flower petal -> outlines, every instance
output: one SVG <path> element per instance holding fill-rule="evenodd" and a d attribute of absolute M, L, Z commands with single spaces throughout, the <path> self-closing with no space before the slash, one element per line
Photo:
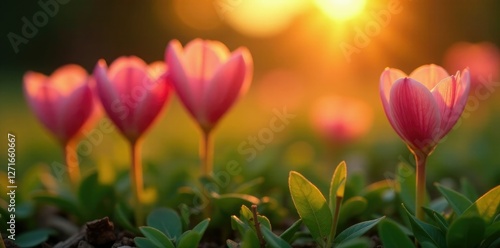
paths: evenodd
<path fill-rule="evenodd" d="M 75 137 L 83 126 L 87 121 L 93 109 L 93 95 L 88 83 L 88 74 L 83 68 L 77 65 L 70 64 L 63 66 L 58 69 L 48 77 L 39 73 L 27 72 L 24 77 L 24 88 L 30 107 L 45 127 L 53 133 L 63 145 Z"/>
<path fill-rule="evenodd" d="M 427 87 L 427 89 L 431 90 L 432 89 L 443 79 L 450 76 L 447 71 L 443 68 L 434 64 L 430 64 L 428 65 L 424 65 L 419 67 L 412 72 L 409 76 L 411 78 L 421 83 Z"/>
<path fill-rule="evenodd" d="M 431 151 L 438 141 L 436 140 L 441 121 L 438 107 L 431 92 L 423 85 L 417 81 L 410 78 L 401 78 L 396 81 L 392 87 L 390 94 L 390 105 L 392 118 L 394 127 L 398 130 L 401 137 L 411 148 L 427 153 Z"/>
<path fill-rule="evenodd" d="M 201 99 L 200 91 L 195 93 L 196 89 L 192 89 L 189 79 L 186 74 L 185 68 L 187 67 L 184 61 L 183 52 L 182 46 L 178 40 L 171 40 L 168 45 L 165 54 L 165 58 L 166 62 L 169 67 L 169 71 L 167 75 L 168 80 L 174 87 L 176 91 L 177 95 L 188 111 L 193 117 L 197 116 L 196 110 L 200 109 L 199 108 L 199 99 Z"/>
<path fill-rule="evenodd" d="M 90 117 L 94 108 L 94 102 L 93 95 L 91 89 L 88 84 L 86 84 L 76 89 L 67 97 L 63 98 L 63 101 L 58 104 L 62 105 L 59 107 L 60 111 L 58 115 L 59 126 L 61 127 L 59 131 L 62 137 L 67 137 L 68 140 L 75 136 Z"/>
<path fill-rule="evenodd" d="M 51 87 L 53 87 L 62 95 L 67 96 L 73 92 L 76 88 L 82 85 L 87 83 L 88 74 L 85 69 L 78 65 L 73 64 L 69 64 L 61 67 L 54 71 L 49 78 L 50 83 Z"/>
<path fill-rule="evenodd" d="M 54 88 L 48 86 L 48 77 L 40 73 L 30 71 L 25 74 L 23 79 L 24 83 L 24 91 L 29 105 L 36 116 L 49 131 L 55 134 L 55 136 L 59 138 L 57 133 L 60 128 L 57 121 L 57 112 L 55 108 L 62 97 Z"/>
<path fill-rule="evenodd" d="M 213 126 L 219 119 L 234 103 L 237 98 L 246 92 L 251 82 L 253 67 L 253 63 L 252 58 L 249 52 L 246 48 L 240 48 L 234 52 L 229 60 L 219 68 L 213 78 L 209 81 L 208 85 L 210 86 L 205 93 L 203 98 L 204 108 L 204 116 L 202 126 Z"/>
<path fill-rule="evenodd" d="M 148 83 L 147 70 L 148 66 L 143 60 L 139 58 L 134 56 L 128 57 L 120 57 L 115 60 L 110 66 L 108 70 L 108 77 L 113 86 L 116 90 L 119 95 L 126 95 L 129 97 L 133 97 L 131 94 L 134 88 L 139 88 Z"/>
<path fill-rule="evenodd" d="M 471 77 L 469 68 L 467 68 L 462 71 L 459 83 L 460 86 L 457 101 L 457 106 L 461 106 L 463 105 L 465 107 L 469 94 L 471 85 Z"/>
<path fill-rule="evenodd" d="M 222 43 L 215 41 L 207 41 L 199 39 L 195 39 L 187 44 L 184 50 L 185 63 L 189 65 L 189 67 L 185 68 L 186 73 L 190 80 L 200 81 L 198 87 L 207 87 L 202 84 L 208 81 L 215 73 L 218 67 L 225 61 L 226 61 L 230 53 L 226 47 Z"/>
<path fill-rule="evenodd" d="M 166 77 L 164 75 L 166 71 L 166 65 L 162 62 L 155 62 L 150 64 L 148 70 L 152 73 L 149 73 L 149 84 L 145 85 L 144 91 L 145 96 L 139 101 L 137 103 L 135 110 L 134 118 L 135 128 L 139 134 L 143 133 L 148 127 L 150 127 L 161 111 L 164 107 L 167 100 L 170 94 L 171 89 L 171 85 L 167 83 Z"/>
<path fill-rule="evenodd" d="M 93 75 L 96 83 L 97 92 L 101 102 L 101 104 L 108 116 L 115 124 L 121 131 L 124 127 L 120 124 L 121 120 L 125 119 L 125 116 L 129 114 L 129 111 L 121 101 L 121 99 L 117 91 L 113 86 L 112 82 L 108 79 L 107 67 L 106 63 L 103 59 L 99 60 L 94 69 Z"/>
<path fill-rule="evenodd" d="M 382 74 L 381 74 L 379 87 L 380 95 L 384 109 L 384 110 L 389 121 L 397 133 L 401 136 L 398 129 L 394 127 L 392 119 L 390 112 L 390 107 L 389 105 L 391 88 L 396 81 L 397 80 L 408 76 L 405 73 L 400 70 L 391 68 L 386 68 Z"/>
<path fill-rule="evenodd" d="M 462 76 L 461 76 L 459 71 L 457 74 L 444 79 L 431 91 L 438 105 L 442 121 L 440 128 L 441 132 L 440 138 L 444 137 L 454 126 L 460 117 L 465 107 L 468 96 L 470 85 L 470 78 L 468 69 L 465 69 Z"/>

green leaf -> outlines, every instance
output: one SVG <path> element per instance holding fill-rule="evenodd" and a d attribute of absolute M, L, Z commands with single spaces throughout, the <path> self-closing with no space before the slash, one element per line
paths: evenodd
<path fill-rule="evenodd" d="M 198 247 L 198 245 L 202 237 L 203 236 L 199 233 L 198 232 L 189 230 L 190 231 L 186 231 L 179 239 L 179 241 L 177 247 L 178 248 L 189 248 Z"/>
<path fill-rule="evenodd" d="M 436 212 L 441 213 L 445 212 L 449 205 L 448 201 L 442 196 L 439 197 L 431 201 L 428 206 L 429 206 L 429 208 Z"/>
<path fill-rule="evenodd" d="M 497 240 L 500 239 L 500 222 L 497 221 L 497 222 L 492 223 L 491 225 L 486 228 L 484 237 L 485 237 L 483 242 L 481 245 L 481 247 L 488 247 Z"/>
<path fill-rule="evenodd" d="M 145 226 L 141 227 L 139 227 L 140 230 L 148 240 L 149 240 L 156 246 L 164 248 L 175 248 L 171 240 L 163 233 L 159 230 L 153 227 Z"/>
<path fill-rule="evenodd" d="M 161 248 L 161 246 L 158 246 L 156 245 L 151 241 L 145 238 L 141 237 L 138 237 L 134 238 L 134 240 L 135 245 L 139 248 Z"/>
<path fill-rule="evenodd" d="M 243 241 L 241 245 L 241 248 L 251 248 L 260 247 L 260 243 L 258 238 L 256 234 L 252 229 L 248 229 L 243 236 Z"/>
<path fill-rule="evenodd" d="M 498 238 L 487 247 L 489 248 L 496 248 L 500 247 L 500 237 Z"/>
<path fill-rule="evenodd" d="M 372 247 L 371 243 L 369 242 L 371 241 L 366 238 L 362 237 L 361 238 L 357 238 L 349 240 L 340 244 L 337 246 L 334 247 L 336 248 L 367 248 Z"/>
<path fill-rule="evenodd" d="M 479 197 L 479 196 L 475 188 L 474 187 L 467 178 L 461 178 L 460 181 L 461 188 L 461 192 L 472 202 L 476 201 Z"/>
<path fill-rule="evenodd" d="M 231 191 L 235 193 L 245 194 L 249 193 L 250 190 L 255 187 L 263 183 L 264 182 L 264 178 L 263 177 L 260 177 L 253 179 L 244 183 L 243 183 L 233 190 Z"/>
<path fill-rule="evenodd" d="M 339 220 L 339 224 L 343 224 L 344 223 L 349 219 L 353 217 L 361 214 L 366 210 L 367 204 L 367 200 L 363 197 L 359 196 L 355 196 L 355 197 L 350 198 L 342 204 L 340 211 Z"/>
<path fill-rule="evenodd" d="M 387 215 L 392 213 L 394 208 L 394 204 L 396 193 L 394 189 L 395 187 L 395 182 L 391 180 L 387 179 L 388 180 L 379 181 L 371 184 L 364 188 L 362 195 L 367 201 L 367 206 L 363 215 L 365 217 L 373 216 L 376 213 L 382 213 Z"/>
<path fill-rule="evenodd" d="M 444 217 L 442 215 L 431 209 L 426 207 L 423 207 L 423 209 L 427 216 L 429 216 L 437 225 L 442 231 L 446 233 L 448 229 L 448 223 Z"/>
<path fill-rule="evenodd" d="M 18 235 L 15 240 L 15 242 L 19 247 L 23 248 L 34 247 L 41 244 L 49 239 L 49 236 L 57 233 L 53 230 L 51 229 L 47 229 L 43 228 L 45 229 L 40 229 L 23 233 Z"/>
<path fill-rule="evenodd" d="M 450 225 L 446 238 L 448 247 L 460 248 L 477 247 L 482 242 L 485 231 L 485 224 L 483 220 L 479 217 L 475 216 L 470 217 L 458 218 Z"/>
<path fill-rule="evenodd" d="M 125 212 L 126 212 L 125 207 L 123 204 L 118 203 L 115 207 L 115 211 L 114 215 L 117 223 L 122 227 L 134 233 L 138 233 L 139 231 L 130 221 Z"/>
<path fill-rule="evenodd" d="M 253 215 L 253 214 L 249 208 L 247 206 L 243 205 L 242 204 L 240 211 L 240 218 L 244 223 L 253 228 L 254 228 Z"/>
<path fill-rule="evenodd" d="M 185 230 L 187 229 L 190 223 L 190 216 L 191 214 L 189 208 L 186 204 L 180 204 L 179 208 L 181 220 L 182 222 L 182 229 Z"/>
<path fill-rule="evenodd" d="M 57 207 L 64 212 L 73 214 L 79 218 L 79 219 L 83 219 L 83 215 L 81 211 L 80 207 L 76 201 L 72 199 L 66 198 L 59 196 L 46 193 L 41 193 L 39 194 L 35 194 L 33 197 L 34 200 L 39 203 L 43 203 L 53 205 Z"/>
<path fill-rule="evenodd" d="M 86 215 L 92 218 L 95 217 L 103 217 L 99 215 L 103 214 L 103 209 L 99 207 L 106 201 L 104 199 L 112 197 L 114 190 L 112 186 L 108 185 L 102 185 L 99 181 L 97 172 L 93 172 L 81 181 L 78 190 L 78 198 L 81 205 L 85 211 Z M 100 213 L 97 215 L 94 213 Z"/>
<path fill-rule="evenodd" d="M 300 219 L 295 222 L 279 236 L 290 244 L 293 242 L 293 238 L 295 234 L 300 228 L 302 223 L 302 219 Z"/>
<path fill-rule="evenodd" d="M 341 203 L 344 196 L 347 173 L 347 170 L 345 161 L 342 161 L 336 168 L 333 175 L 330 183 L 329 200 L 329 207 L 331 211 L 331 215 L 334 216 L 337 211 L 336 209 Z M 341 202 L 336 202 L 339 201 Z"/>
<path fill-rule="evenodd" d="M 299 173 L 292 171 L 289 176 L 289 187 L 294 205 L 299 215 L 315 240 L 322 245 L 330 233 L 332 224 L 332 216 L 326 200 L 317 187 L 310 182 Z"/>
<path fill-rule="evenodd" d="M 472 203 L 467 197 L 458 192 L 438 184 L 436 184 L 436 186 L 440 192 L 446 199 L 457 215 L 460 216 Z"/>
<path fill-rule="evenodd" d="M 401 199 L 405 206 L 409 209 L 411 213 L 415 213 L 415 208 L 416 202 L 415 204 L 416 194 L 416 178 L 415 169 L 409 165 L 405 163 L 400 163 L 397 168 L 397 174 L 396 178 L 399 190 L 399 195 Z"/>
<path fill-rule="evenodd" d="M 403 207 L 407 215 L 410 222 L 413 233 L 415 237 L 423 247 L 435 247 L 446 248 L 445 234 L 438 228 L 432 225 L 426 223 L 415 218 L 408 210 L 403 204 Z"/>
<path fill-rule="evenodd" d="M 213 203 L 224 212 L 230 214 L 235 214 L 242 205 L 257 205 L 261 201 L 257 198 L 251 195 L 231 193 L 220 195 L 214 193 L 212 196 Z"/>
<path fill-rule="evenodd" d="M 33 203 L 34 202 L 21 202 L 23 203 L 18 203 L 20 204 L 16 206 L 16 211 L 15 209 L 16 214 L 16 218 L 22 219 L 26 219 L 32 217 L 34 214 L 35 207 Z"/>
<path fill-rule="evenodd" d="M 463 213 L 459 218 L 464 217 L 476 216 L 480 216 L 484 221 L 486 225 L 491 224 L 496 215 L 498 215 L 500 211 L 500 185 L 494 188 L 486 193 L 482 196 Z"/>
<path fill-rule="evenodd" d="M 262 225 L 266 227 L 271 230 L 272 230 L 271 224 L 269 219 L 265 216 L 261 215 L 256 216 L 258 217 L 258 222 Z"/>
<path fill-rule="evenodd" d="M 382 216 L 382 217 L 372 220 L 361 222 L 349 227 L 343 231 L 335 238 L 334 243 L 338 244 L 342 244 L 343 243 L 361 236 L 385 218 L 385 216 Z"/>
<path fill-rule="evenodd" d="M 192 230 L 198 233 L 199 233 L 202 237 L 209 224 L 210 220 L 210 218 L 207 218 L 196 225 Z"/>
<path fill-rule="evenodd" d="M 255 229 L 255 223 L 254 225 L 253 215 L 252 211 L 247 207 L 244 205 L 243 204 L 240 210 L 240 217 L 242 220 L 244 222 L 250 226 L 254 229 Z M 266 217 L 261 215 L 257 215 L 258 221 L 260 224 L 264 225 L 270 229 L 272 229 L 271 226 L 269 219 Z"/>
<path fill-rule="evenodd" d="M 271 230 L 266 227 L 262 225 L 261 226 L 261 230 L 265 240 L 268 246 L 272 248 L 284 248 L 288 247 L 291 248 L 291 247 L 286 241 L 282 239 L 271 231 Z"/>
<path fill-rule="evenodd" d="M 240 234 L 243 237 L 248 229 L 251 229 L 249 225 L 245 223 L 235 215 L 232 215 L 231 218 L 231 226 L 233 230 L 237 230 Z"/>
<path fill-rule="evenodd" d="M 347 199 L 361 194 L 366 184 L 365 176 L 363 174 L 359 173 L 354 173 L 349 175 L 349 179 L 347 181 L 346 179 L 344 198 Z"/>
<path fill-rule="evenodd" d="M 397 224 L 387 219 L 380 222 L 378 226 L 378 232 L 384 248 L 393 248 L 410 247 L 414 247 L 413 243 L 405 233 L 401 230 Z"/>
<path fill-rule="evenodd" d="M 147 226 L 153 227 L 157 229 L 163 233 L 169 238 L 175 241 L 182 233 L 182 225 L 181 220 L 178 214 L 174 210 L 166 208 L 157 208 L 150 213 L 147 218 Z"/>

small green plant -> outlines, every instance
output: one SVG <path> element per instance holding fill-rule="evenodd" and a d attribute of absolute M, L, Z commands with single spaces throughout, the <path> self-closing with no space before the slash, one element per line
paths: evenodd
<path fill-rule="evenodd" d="M 189 215 L 182 214 L 180 217 L 173 209 L 163 208 L 159 208 L 152 211 L 147 218 L 147 226 L 138 227 L 140 231 L 145 237 L 137 237 L 133 239 L 138 248 L 188 248 L 197 247 L 203 235 L 209 224 L 210 219 L 206 219 L 197 224 L 192 230 L 183 231 L 189 224 Z"/>
<path fill-rule="evenodd" d="M 411 167 L 403 163 L 398 166 L 397 191 L 402 203 L 401 217 L 408 228 L 391 220 L 386 220 L 381 223 L 378 228 L 379 235 L 384 247 L 390 248 L 405 247 L 435 247 L 439 248 L 460 247 L 494 248 L 500 246 L 500 186 L 495 187 L 479 198 L 473 187 L 466 180 L 462 180 L 461 193 L 439 184 L 435 185 L 442 196 L 430 202 L 429 207 L 422 207 L 426 217 L 422 221 L 414 215 L 415 209 L 412 209 L 414 196 L 414 178 L 410 176 L 404 177 L 405 173 L 411 171 Z M 414 236 L 415 244 L 409 238 Z"/>
<path fill-rule="evenodd" d="M 114 205 L 117 200 L 117 196 L 116 189 L 111 185 L 102 184 L 98 179 L 98 173 L 95 171 L 82 178 L 79 184 L 76 193 L 69 192 L 61 185 L 58 186 L 59 191 L 55 192 L 50 192 L 46 190 L 34 193 L 32 196 L 35 202 L 41 204 L 49 204 L 53 205 L 77 218 L 78 222 L 83 223 L 86 221 L 100 218 L 111 215 L 113 211 Z"/>
<path fill-rule="evenodd" d="M 247 248 L 260 247 L 282 248 L 291 247 L 291 245 L 297 236 L 295 235 L 301 226 L 302 220 L 300 219 L 293 224 L 279 236 L 273 233 L 271 224 L 268 218 L 265 216 L 258 214 L 256 205 L 253 205 L 251 210 L 243 204 L 240 211 L 240 216 L 238 217 L 234 215 L 231 216 L 231 225 L 233 230 L 237 230 L 243 240 L 241 243 L 236 242 L 228 239 L 226 243 L 229 248 L 249 247 Z"/>
<path fill-rule="evenodd" d="M 500 243 L 500 218 L 499 214 L 500 206 L 500 186 L 495 187 L 479 198 L 474 203 L 463 194 L 443 186 L 437 185 L 438 190 L 443 195 L 452 211 L 451 213 L 443 212 L 440 213 L 430 208 L 424 208 L 426 215 L 426 222 L 418 220 L 405 208 L 413 233 L 417 241 L 424 247 L 436 247 L 440 248 L 453 247 L 469 247 L 492 248 L 499 247 Z"/>
<path fill-rule="evenodd" d="M 336 234 L 337 225 L 342 211 L 341 208 L 344 197 L 345 186 L 347 175 L 346 162 L 341 162 L 337 167 L 334 173 L 330 184 L 329 197 L 328 202 L 318 188 L 299 173 L 294 171 L 290 172 L 289 182 L 290 192 L 295 206 L 299 215 L 309 230 L 312 237 L 319 247 L 359 247 L 357 246 L 366 247 L 369 245 L 369 241 L 360 237 L 382 220 L 384 216 L 379 218 L 354 224 L 337 235 Z"/>

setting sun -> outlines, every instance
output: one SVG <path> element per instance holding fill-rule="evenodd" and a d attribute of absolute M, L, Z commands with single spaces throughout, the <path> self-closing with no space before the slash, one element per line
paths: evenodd
<path fill-rule="evenodd" d="M 347 20 L 353 18 L 361 13 L 365 5 L 366 0 L 316 0 L 315 2 L 320 9 L 331 18 L 337 20 Z"/>

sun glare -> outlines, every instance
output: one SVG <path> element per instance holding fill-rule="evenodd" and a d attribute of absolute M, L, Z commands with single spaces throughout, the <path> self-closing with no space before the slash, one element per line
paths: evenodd
<path fill-rule="evenodd" d="M 365 5 L 366 0 L 315 0 L 317 6 L 327 15 L 331 18 L 337 20 L 341 21 L 351 19 L 355 17 L 361 13 Z"/>

